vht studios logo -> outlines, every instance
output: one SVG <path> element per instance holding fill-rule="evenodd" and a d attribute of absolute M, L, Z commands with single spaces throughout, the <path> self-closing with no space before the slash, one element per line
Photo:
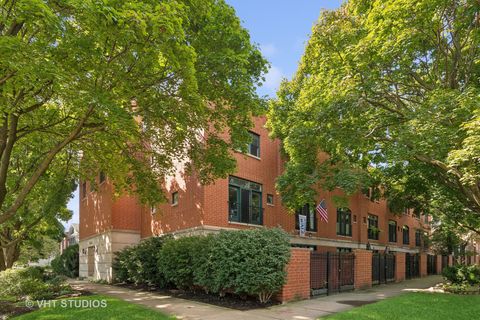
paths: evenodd
<path fill-rule="evenodd" d="M 103 308 L 107 307 L 107 300 L 98 300 L 76 299 L 63 299 L 61 300 L 26 300 L 25 305 L 30 308 L 36 307 L 41 308 Z"/>

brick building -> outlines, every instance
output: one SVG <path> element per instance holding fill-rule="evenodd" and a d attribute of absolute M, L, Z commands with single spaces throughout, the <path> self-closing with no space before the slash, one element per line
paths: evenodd
<path fill-rule="evenodd" d="M 268 131 L 264 128 L 265 118 L 254 118 L 254 127 L 251 131 L 252 141 L 246 154 L 236 153 L 237 172 L 226 179 L 217 179 L 214 184 L 202 186 L 195 177 L 186 175 L 180 163 L 176 165 L 176 173 L 164 182 L 170 201 L 155 208 L 144 208 L 134 197 L 128 196 L 113 199 L 111 186 L 103 173 L 98 176 L 99 191 L 92 191 L 87 181 L 82 181 L 80 189 L 80 276 L 110 280 L 112 276 L 111 266 L 114 252 L 126 246 L 135 244 L 144 238 L 172 233 L 177 235 L 216 232 L 222 229 L 237 229 L 263 227 L 281 227 L 290 234 L 292 245 L 306 247 L 321 251 L 347 251 L 366 247 L 368 243 L 372 249 L 408 252 L 419 252 L 422 244 L 422 236 L 427 227 L 425 217 L 414 217 L 408 210 L 400 217 L 389 212 L 386 201 L 372 201 L 361 192 L 349 197 L 349 208 L 336 208 L 332 200 L 333 196 L 342 194 L 340 190 L 318 193 L 317 202 L 325 200 L 328 213 L 328 223 L 321 219 L 314 206 L 299 208 L 299 213 L 307 215 L 307 231 L 304 237 L 299 236 L 297 215 L 287 211 L 274 188 L 275 180 L 283 171 L 284 165 L 280 151 L 280 141 L 268 138 Z"/>

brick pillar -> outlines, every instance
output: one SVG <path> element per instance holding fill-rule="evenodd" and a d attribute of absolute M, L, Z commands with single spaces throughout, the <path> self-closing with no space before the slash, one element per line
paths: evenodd
<path fill-rule="evenodd" d="M 281 290 L 276 297 L 277 301 L 285 302 L 293 300 L 306 299 L 310 299 L 310 260 L 311 250 L 304 248 L 292 248 L 290 260 L 287 266 L 287 273 L 286 282 Z"/>
<path fill-rule="evenodd" d="M 448 257 L 448 266 L 453 266 L 453 257 L 454 256 L 450 255 Z"/>
<path fill-rule="evenodd" d="M 372 287 L 372 251 L 360 249 L 356 249 L 358 250 L 354 250 L 355 258 L 355 266 L 354 273 L 355 271 L 354 280 L 354 289 L 364 289 Z"/>
<path fill-rule="evenodd" d="M 436 258 L 436 273 L 440 275 L 442 274 L 442 255 L 437 255 Z"/>
<path fill-rule="evenodd" d="M 396 262 L 395 271 L 396 274 L 395 277 L 396 282 L 400 282 L 405 280 L 406 272 L 406 254 L 403 252 L 396 252 L 395 255 L 395 264 Z"/>
<path fill-rule="evenodd" d="M 420 261 L 420 277 L 424 277 L 427 276 L 427 254 L 423 253 L 420 253 L 420 257 L 419 255 Z"/>

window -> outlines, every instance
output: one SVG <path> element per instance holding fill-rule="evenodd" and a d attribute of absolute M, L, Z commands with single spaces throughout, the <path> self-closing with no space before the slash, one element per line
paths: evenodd
<path fill-rule="evenodd" d="M 335 250 L 339 253 L 351 253 L 352 251 L 352 249 L 350 248 L 341 248 L 339 247 Z"/>
<path fill-rule="evenodd" d="M 390 220 L 389 223 L 389 242 L 397 242 L 397 225 L 396 221 Z"/>
<path fill-rule="evenodd" d="M 379 238 L 378 220 L 378 216 L 369 214 L 368 217 L 368 239 L 378 240 Z"/>
<path fill-rule="evenodd" d="M 405 208 L 403 214 L 405 215 L 409 215 L 409 209 L 407 208 Z"/>
<path fill-rule="evenodd" d="M 87 185 L 85 180 L 82 184 L 82 197 L 85 198 L 87 194 Z"/>
<path fill-rule="evenodd" d="M 231 176 L 229 179 L 229 221 L 261 225 L 263 221 L 262 194 L 262 185 L 257 183 Z"/>
<path fill-rule="evenodd" d="M 172 201 L 171 199 L 172 203 L 171 201 L 172 206 L 178 205 L 178 192 L 173 192 L 172 195 Z"/>
<path fill-rule="evenodd" d="M 348 209 L 337 209 L 337 222 L 336 227 L 337 235 L 350 236 L 352 235 L 351 218 L 351 211 Z"/>
<path fill-rule="evenodd" d="M 295 223 L 297 231 L 299 228 L 299 214 L 304 215 L 307 217 L 307 221 L 306 230 L 309 231 L 316 231 L 317 229 L 317 225 L 315 209 L 315 205 L 311 205 L 307 204 L 301 208 L 296 211 L 295 218 Z"/>
<path fill-rule="evenodd" d="M 252 132 L 249 132 L 252 140 L 251 141 L 248 146 L 248 151 L 247 149 L 248 154 L 252 155 L 259 158 L 260 156 L 260 137 L 259 135 Z"/>
<path fill-rule="evenodd" d="M 273 201 L 273 195 L 271 194 L 267 194 L 267 200 L 266 200 L 268 205 L 272 205 L 274 204 Z"/>
<path fill-rule="evenodd" d="M 408 226 L 404 226 L 403 229 L 403 244 L 408 245 L 409 243 L 409 228 Z"/>
<path fill-rule="evenodd" d="M 156 206 L 151 206 L 150 209 L 151 214 L 154 215 L 156 212 L 157 211 Z"/>
<path fill-rule="evenodd" d="M 100 184 L 104 182 L 105 182 L 106 178 L 106 176 L 104 172 L 102 171 L 100 171 L 99 176 L 99 182 Z"/>
<path fill-rule="evenodd" d="M 421 232 L 420 230 L 416 230 L 415 233 L 415 245 L 418 247 L 422 246 L 421 245 Z"/>

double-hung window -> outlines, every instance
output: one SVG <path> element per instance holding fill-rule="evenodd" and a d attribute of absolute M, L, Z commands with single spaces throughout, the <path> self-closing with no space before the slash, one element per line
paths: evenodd
<path fill-rule="evenodd" d="M 262 194 L 262 185 L 257 183 L 231 176 L 229 178 L 229 221 L 261 225 L 263 221 Z"/>
<path fill-rule="evenodd" d="M 409 228 L 408 226 L 404 226 L 403 229 L 403 244 L 408 245 L 409 243 Z"/>
<path fill-rule="evenodd" d="M 337 235 L 350 236 L 352 236 L 351 213 L 352 212 L 348 209 L 337 209 L 337 220 L 336 229 Z"/>
<path fill-rule="evenodd" d="M 296 223 L 295 224 L 297 231 L 299 228 L 299 215 L 305 215 L 307 220 L 306 229 L 306 231 L 317 231 L 317 224 L 315 207 L 314 205 L 306 204 L 301 208 L 296 211 L 295 218 Z"/>
<path fill-rule="evenodd" d="M 260 158 L 260 137 L 258 134 L 251 132 L 249 132 L 251 137 L 251 141 L 248 145 L 248 146 L 247 150 L 248 154 L 252 155 L 258 158 Z"/>
<path fill-rule="evenodd" d="M 422 246 L 421 245 L 421 232 L 420 230 L 416 230 L 415 233 L 415 245 L 418 247 Z"/>
<path fill-rule="evenodd" d="M 396 221 L 392 220 L 390 220 L 389 223 L 389 242 L 397 242 L 397 225 Z"/>
<path fill-rule="evenodd" d="M 378 220 L 378 216 L 370 214 L 368 216 L 368 239 L 378 240 L 379 238 Z"/>

